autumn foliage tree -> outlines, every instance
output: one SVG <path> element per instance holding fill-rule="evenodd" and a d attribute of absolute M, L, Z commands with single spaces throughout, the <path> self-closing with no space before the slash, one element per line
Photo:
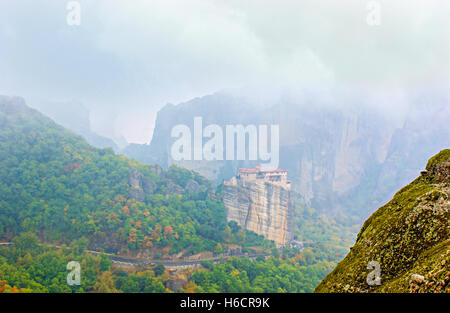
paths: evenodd
<path fill-rule="evenodd" d="M 167 225 L 168 226 L 165 226 L 164 230 L 164 234 L 166 238 L 170 238 L 173 233 L 173 228 L 171 226 Z"/>

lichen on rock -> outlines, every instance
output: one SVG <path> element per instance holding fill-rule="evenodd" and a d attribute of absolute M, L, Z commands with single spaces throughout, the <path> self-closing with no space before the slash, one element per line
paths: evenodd
<path fill-rule="evenodd" d="M 316 288 L 316 292 L 450 292 L 448 284 L 450 273 L 449 261 L 450 241 L 449 211 L 450 207 L 450 149 L 446 149 L 430 159 L 426 167 L 426 172 L 411 183 L 396 193 L 392 200 L 375 212 L 364 224 L 358 235 L 356 242 L 347 255 L 338 265 Z M 366 267 L 370 261 L 377 261 L 380 265 L 381 285 L 369 285 L 366 280 L 367 276 L 372 271 Z M 413 278 L 424 277 L 421 283 Z"/>

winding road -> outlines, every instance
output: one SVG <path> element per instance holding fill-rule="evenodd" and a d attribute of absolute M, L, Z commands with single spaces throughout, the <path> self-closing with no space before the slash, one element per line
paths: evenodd
<path fill-rule="evenodd" d="M 172 260 L 150 259 L 134 258 L 124 257 L 108 253 L 103 253 L 108 256 L 113 263 L 129 265 L 155 265 L 162 264 L 168 268 L 192 267 L 197 265 L 201 265 L 205 261 L 210 261 L 213 263 L 217 263 L 224 260 L 228 259 L 232 257 L 247 257 L 251 259 L 256 259 L 259 255 L 266 256 L 270 255 L 269 253 L 263 254 L 248 254 L 226 255 L 210 258 L 206 258 L 195 260 Z M 85 251 L 94 255 L 103 254 L 99 251 L 90 250 Z M 9 246 L 15 243 L 9 242 L 0 242 L 0 246 Z M 45 244 L 50 247 L 61 249 L 62 247 L 57 245 Z"/>

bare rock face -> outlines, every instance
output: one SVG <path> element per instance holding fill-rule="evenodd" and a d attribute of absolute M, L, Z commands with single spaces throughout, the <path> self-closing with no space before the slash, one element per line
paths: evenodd
<path fill-rule="evenodd" d="M 200 184 L 199 184 L 194 180 L 190 179 L 187 183 L 185 187 L 185 189 L 191 193 L 197 193 L 201 191 L 202 190 Z"/>
<path fill-rule="evenodd" d="M 129 179 L 130 191 L 129 189 L 130 198 L 141 202 L 145 202 L 145 196 L 153 193 L 156 188 L 156 184 L 151 180 L 143 176 L 135 167 L 130 167 L 129 174 Z"/>
<path fill-rule="evenodd" d="M 170 195 L 174 195 L 172 194 L 178 195 L 182 195 L 185 191 L 182 187 L 175 183 L 170 180 L 167 183 L 167 194 Z"/>
<path fill-rule="evenodd" d="M 223 196 L 223 201 L 226 208 L 228 221 L 235 221 L 241 227 L 261 235 L 270 240 L 272 240 L 279 246 L 286 245 L 292 238 L 292 227 L 290 223 L 292 220 L 292 209 L 289 204 L 290 200 L 290 187 L 284 183 L 271 182 L 264 180 L 245 180 L 234 177 L 231 180 L 224 183 Z"/>
<path fill-rule="evenodd" d="M 170 151 L 175 139 L 170 134 L 174 125 L 183 124 L 193 130 L 193 119 L 201 115 L 204 125 L 216 124 L 223 128 L 227 125 L 265 125 L 278 124 L 280 128 L 279 166 L 288 170 L 292 178 L 292 191 L 301 196 L 302 200 L 319 210 L 326 212 L 334 211 L 366 218 L 382 203 L 389 201 L 397 190 L 409 183 L 423 167 L 429 157 L 450 144 L 450 131 L 448 125 L 450 114 L 450 101 L 448 96 L 423 94 L 411 95 L 411 110 L 403 116 L 394 116 L 379 108 L 377 96 L 339 88 L 328 93 L 307 92 L 301 97 L 284 97 L 278 101 L 268 100 L 265 106 L 246 98 L 222 92 L 199 98 L 177 105 L 167 105 L 158 112 L 153 137 L 150 145 L 134 145 L 123 152 L 127 155 L 148 164 L 157 163 L 167 167 L 173 164 L 196 172 L 218 184 L 233 176 L 238 168 L 254 166 L 256 162 L 247 160 L 172 160 Z M 394 98 L 391 103 L 393 107 L 398 104 Z"/>

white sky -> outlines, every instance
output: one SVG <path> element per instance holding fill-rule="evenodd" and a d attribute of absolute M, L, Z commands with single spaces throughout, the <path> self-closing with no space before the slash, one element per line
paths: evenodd
<path fill-rule="evenodd" d="M 36 100 L 81 100 L 91 111 L 94 130 L 109 136 L 125 136 L 130 142 L 148 142 L 151 137 L 155 115 L 158 109 L 168 102 L 176 103 L 224 89 L 248 87 L 264 86 L 265 91 L 283 86 L 294 88 L 341 85 L 385 90 L 396 89 L 408 90 L 442 88 L 450 85 L 450 0 L 399 0 L 377 1 L 381 7 L 381 25 L 369 26 L 366 21 L 368 12 L 366 0 L 345 1 L 319 0 L 300 1 L 190 0 L 132 0 L 81 0 L 81 26 L 68 26 L 66 22 L 66 0 L 0 0 L 0 94 L 24 96 L 31 103 Z"/>

